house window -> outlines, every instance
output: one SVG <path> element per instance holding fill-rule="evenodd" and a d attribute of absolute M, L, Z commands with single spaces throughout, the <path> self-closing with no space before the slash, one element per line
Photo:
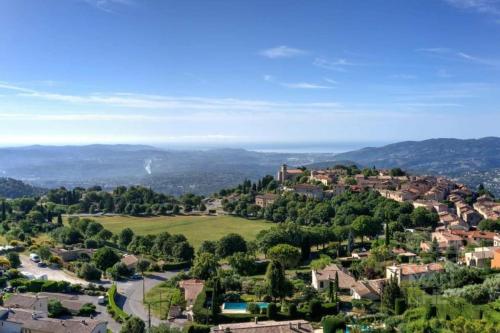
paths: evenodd
<path fill-rule="evenodd" d="M 322 280 L 320 283 L 320 288 L 324 288 L 324 283 Z"/>

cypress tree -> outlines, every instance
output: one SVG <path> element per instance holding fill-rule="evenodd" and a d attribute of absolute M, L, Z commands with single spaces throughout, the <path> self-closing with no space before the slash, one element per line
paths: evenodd
<path fill-rule="evenodd" d="M 385 245 L 388 247 L 390 244 L 390 232 L 388 223 L 386 223 L 385 226 Z"/>
<path fill-rule="evenodd" d="M 58 213 L 57 219 L 57 223 L 60 227 L 61 226 L 63 225 L 63 221 L 61 213 Z"/>
<path fill-rule="evenodd" d="M 2 200 L 2 206 L 0 220 L 3 221 L 6 219 L 6 204 L 5 200 Z"/>

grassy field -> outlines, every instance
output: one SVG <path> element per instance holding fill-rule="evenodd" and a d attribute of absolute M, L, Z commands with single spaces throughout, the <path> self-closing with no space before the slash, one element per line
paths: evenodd
<path fill-rule="evenodd" d="M 169 306 L 174 305 L 185 305 L 184 299 L 180 289 L 176 288 L 169 287 L 167 283 L 163 282 L 153 288 L 147 292 L 145 299 L 145 304 L 150 303 L 152 312 L 158 317 L 162 319 L 167 319 L 169 310 Z"/>
<path fill-rule="evenodd" d="M 124 227 L 129 227 L 137 234 L 143 235 L 148 234 L 157 234 L 161 232 L 166 231 L 172 234 L 181 234 L 185 235 L 191 244 L 196 248 L 205 240 L 217 240 L 229 233 L 236 233 L 241 234 L 246 240 L 254 240 L 257 234 L 262 230 L 269 228 L 272 224 L 262 221 L 249 220 L 232 216 L 170 216 L 148 217 L 116 216 L 91 217 L 114 233 L 119 233 Z"/>

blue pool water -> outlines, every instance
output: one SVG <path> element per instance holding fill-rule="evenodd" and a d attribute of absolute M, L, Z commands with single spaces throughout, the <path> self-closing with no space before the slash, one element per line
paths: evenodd
<path fill-rule="evenodd" d="M 245 311 L 247 307 L 247 303 L 245 302 L 226 302 L 224 303 L 223 304 L 223 309 L 226 310 L 240 310 Z M 268 303 L 266 302 L 257 302 L 256 304 L 258 305 L 260 309 L 267 309 L 268 305 Z"/>

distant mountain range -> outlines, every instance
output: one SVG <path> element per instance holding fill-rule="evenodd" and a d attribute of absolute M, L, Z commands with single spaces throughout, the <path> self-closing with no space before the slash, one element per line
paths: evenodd
<path fill-rule="evenodd" d="M 90 145 L 88 146 L 32 146 L 16 148 L 0 148 L 0 176 L 18 179 L 39 186 L 49 188 L 64 186 L 69 187 L 80 186 L 85 187 L 100 185 L 106 188 L 112 188 L 118 185 L 131 185 L 138 184 L 149 186 L 158 191 L 176 195 L 191 192 L 202 194 L 210 194 L 221 189 L 236 185 L 246 178 L 255 180 L 267 174 L 275 174 L 282 163 L 294 165 L 303 165 L 332 159 L 334 154 L 262 153 L 240 149 L 182 150 L 166 150 L 150 146 L 136 145 Z"/>
<path fill-rule="evenodd" d="M 266 153 L 249 151 L 240 149 L 182 150 L 167 150 L 145 145 L 37 146 L 13 148 L 0 148 L 0 177 L 7 177 L 21 180 L 29 184 L 44 188 L 100 185 L 107 188 L 123 185 L 141 184 L 166 193 L 177 195 L 188 192 L 207 194 L 236 185 L 246 178 L 255 180 L 267 174 L 274 174 L 282 163 L 297 166 L 306 165 L 318 167 L 325 167 L 330 165 L 355 163 L 361 166 L 384 168 L 400 167 L 416 173 L 445 175 L 474 187 L 482 182 L 495 193 L 500 194 L 500 137 L 465 140 L 455 139 L 434 139 L 422 141 L 407 141 L 376 148 L 367 148 L 340 154 L 313 153 L 309 154 L 293 153 Z"/>

